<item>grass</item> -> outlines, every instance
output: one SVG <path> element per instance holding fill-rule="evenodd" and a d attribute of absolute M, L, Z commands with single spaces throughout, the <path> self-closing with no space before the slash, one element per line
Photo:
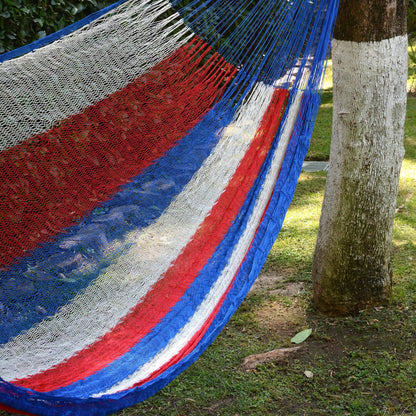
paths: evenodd
<path fill-rule="evenodd" d="M 332 101 L 332 89 L 323 90 L 322 99 L 317 118 L 315 124 L 311 141 L 311 146 L 306 157 L 306 160 L 329 160 L 330 139 L 332 131 L 332 112 L 333 108 Z"/>
<path fill-rule="evenodd" d="M 405 140 L 406 154 L 402 170 L 394 231 L 393 245 L 394 287 L 389 307 L 365 310 L 355 317 L 338 319 L 321 316 L 313 307 L 311 300 L 311 265 L 326 177 L 325 172 L 303 173 L 282 230 L 267 260 L 262 274 L 274 276 L 274 280 L 266 287 L 250 293 L 224 330 L 198 361 L 160 392 L 145 402 L 117 413 L 117 416 L 235 416 L 366 415 L 416 416 L 416 98 L 409 98 L 406 121 Z M 285 359 L 260 365 L 254 371 L 244 371 L 241 361 L 248 355 L 291 346 L 290 338 L 304 328 L 313 328 L 313 333 L 297 352 Z M 331 90 L 326 90 L 313 137 L 309 158 L 328 159 L 331 118 Z M 305 377 L 305 370 L 313 372 L 313 378 Z"/>

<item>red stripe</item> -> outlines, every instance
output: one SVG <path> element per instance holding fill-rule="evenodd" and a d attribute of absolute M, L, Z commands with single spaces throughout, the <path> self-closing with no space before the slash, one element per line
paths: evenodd
<path fill-rule="evenodd" d="M 214 53 L 201 69 L 199 64 L 211 48 L 201 41 L 195 39 L 130 84 L 82 112 L 66 119 L 58 126 L 42 134 L 37 135 L 0 154 L 0 265 L 6 265 L 69 226 L 79 221 L 80 217 L 111 196 L 119 186 L 126 183 L 169 149 L 189 131 L 211 107 L 235 72 L 235 68 L 225 62 L 218 54 Z"/>
<path fill-rule="evenodd" d="M 195 235 L 163 277 L 134 309 L 128 314 L 124 320 L 99 340 L 68 360 L 42 373 L 13 382 L 16 384 L 39 391 L 49 391 L 66 386 L 80 379 L 90 376 L 129 350 L 157 324 L 181 298 L 211 256 L 229 228 L 245 200 L 246 195 L 256 178 L 274 138 L 281 119 L 282 109 L 287 100 L 288 91 L 284 90 L 277 90 L 268 108 L 254 139 L 232 178 L 225 192 L 219 198 Z"/>
<path fill-rule="evenodd" d="M 206 332 L 220 309 L 229 291 L 233 284 L 234 280 L 231 283 L 208 318 L 204 323 L 202 327 L 195 334 L 185 347 L 173 357 L 166 363 L 146 378 L 132 386 L 130 388 L 136 387 L 142 385 L 148 381 L 153 379 L 164 372 L 167 369 L 178 362 L 183 358 L 197 346 L 199 342 Z M 4 410 L 12 413 L 32 416 L 36 416 L 34 414 L 23 412 L 10 407 L 5 405 L 0 404 L 0 410 Z"/>
<path fill-rule="evenodd" d="M 167 362 L 147 377 L 139 382 L 129 387 L 129 389 L 140 386 L 151 380 L 152 380 L 161 374 L 173 365 L 174 365 L 180 361 L 191 352 L 196 347 L 207 331 L 215 318 L 228 294 L 229 291 L 233 285 L 235 279 L 234 278 L 220 299 L 218 303 L 208 318 L 201 327 L 194 335 L 184 348 L 181 350 Z"/>
<path fill-rule="evenodd" d="M 209 328 L 217 315 L 235 281 L 235 277 L 239 270 L 236 271 L 233 279 L 221 297 L 218 303 L 213 310 L 210 315 L 197 332 L 193 336 L 184 348 L 177 353 L 167 362 L 145 378 L 131 386 L 126 390 L 141 386 L 157 377 L 173 365 L 178 363 L 185 357 L 194 350 Z M 259 224 L 263 221 L 266 212 L 269 206 L 271 197 L 270 195 Z M 245 261 L 246 254 L 240 265 Z M 251 244 L 247 251 L 251 248 Z"/>
<path fill-rule="evenodd" d="M 24 412 L 20 410 L 17 410 L 11 407 L 1 404 L 0 405 L 0 410 L 2 410 L 15 414 L 24 415 L 35 416 L 37 416 L 31 413 Z"/>

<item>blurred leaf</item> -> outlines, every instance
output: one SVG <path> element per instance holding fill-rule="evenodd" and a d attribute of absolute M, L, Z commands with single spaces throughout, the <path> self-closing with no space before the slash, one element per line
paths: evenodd
<path fill-rule="evenodd" d="M 44 22 L 42 18 L 37 18 L 33 19 L 34 22 L 40 24 L 38 25 L 43 26 Z"/>
<path fill-rule="evenodd" d="M 38 31 L 37 34 L 37 38 L 40 39 L 46 36 L 47 34 L 46 32 L 42 30 L 43 31 Z"/>

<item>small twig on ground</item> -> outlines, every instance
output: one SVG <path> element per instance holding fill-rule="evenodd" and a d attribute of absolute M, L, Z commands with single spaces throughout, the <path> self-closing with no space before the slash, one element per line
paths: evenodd
<path fill-rule="evenodd" d="M 283 348 L 272 350 L 265 353 L 255 354 L 245 357 L 242 363 L 242 366 L 245 371 L 249 371 L 255 369 L 258 365 L 269 362 L 274 361 L 278 361 L 285 358 L 301 349 L 303 346 L 294 346 L 296 347 Z"/>

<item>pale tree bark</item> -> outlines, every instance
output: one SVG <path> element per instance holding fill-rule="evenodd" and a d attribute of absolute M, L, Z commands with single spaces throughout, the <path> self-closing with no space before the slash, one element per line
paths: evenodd
<path fill-rule="evenodd" d="M 392 233 L 401 163 L 404 155 L 403 143 L 406 103 L 407 59 L 406 11 L 406 0 L 341 0 L 332 48 L 333 70 L 333 126 L 328 176 L 317 241 L 313 262 L 314 302 L 320 310 L 333 315 L 352 314 L 367 306 L 383 304 L 388 300 L 392 283 L 391 251 Z"/>

